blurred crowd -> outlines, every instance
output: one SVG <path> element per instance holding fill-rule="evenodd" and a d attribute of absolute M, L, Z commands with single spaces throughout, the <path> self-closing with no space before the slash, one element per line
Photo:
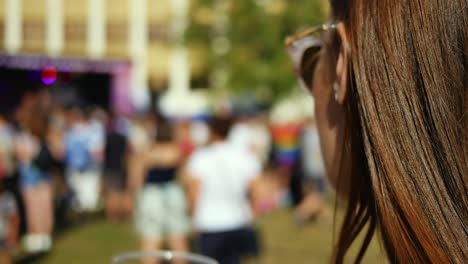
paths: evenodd
<path fill-rule="evenodd" d="M 222 263 L 239 263 L 245 258 L 258 256 L 261 248 L 254 224 L 256 218 L 264 216 L 280 206 L 287 205 L 294 207 L 294 218 L 299 223 L 307 222 L 327 210 L 322 201 L 327 191 L 314 118 L 279 124 L 270 123 L 267 112 L 243 114 L 222 113 L 200 118 L 170 118 L 154 113 L 131 116 L 117 115 L 109 111 L 80 102 L 64 105 L 52 100 L 46 90 L 25 93 L 18 107 L 0 114 L 0 263 L 9 263 L 11 255 L 19 250 L 31 254 L 50 252 L 53 248 L 53 234 L 58 228 L 73 227 L 73 219 L 82 219 L 102 211 L 110 221 L 131 220 L 140 239 L 142 251 L 154 251 L 168 247 L 172 250 L 186 252 L 194 251 L 213 258 Z M 188 243 L 194 239 L 197 243 Z"/>

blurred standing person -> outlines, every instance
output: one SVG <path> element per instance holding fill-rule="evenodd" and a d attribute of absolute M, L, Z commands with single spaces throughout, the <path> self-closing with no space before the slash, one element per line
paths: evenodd
<path fill-rule="evenodd" d="M 141 187 L 133 186 L 137 191 L 137 202 L 135 216 L 135 222 L 136 228 L 142 239 L 142 251 L 156 251 L 160 249 L 163 239 L 167 238 L 171 249 L 180 252 L 187 252 L 188 248 L 186 236 L 189 230 L 189 220 L 187 214 L 187 209 L 185 196 L 181 187 L 177 182 L 177 172 L 182 162 L 183 155 L 178 144 L 175 139 L 172 125 L 164 121 L 159 121 L 155 139 L 150 146 L 141 156 L 141 160 L 136 164 L 137 168 L 133 176 L 139 179 L 131 182 L 140 182 Z M 146 263 L 155 263 L 150 261 Z"/>
<path fill-rule="evenodd" d="M 14 196 L 5 189 L 4 183 L 4 179 L 0 179 L 0 263 L 8 264 L 12 263 L 11 256 L 11 252 L 16 246 L 18 240 L 19 224 L 19 218 L 17 206 Z"/>
<path fill-rule="evenodd" d="M 144 172 L 141 172 L 141 163 L 143 156 L 151 145 L 154 140 L 157 120 L 147 113 L 146 115 L 138 116 L 132 120 L 128 128 L 128 135 L 129 151 L 130 153 L 128 161 L 128 188 L 130 196 L 136 193 L 141 186 L 144 180 L 143 176 Z M 135 205 L 133 197 L 130 197 L 131 208 L 128 209 L 134 210 Z"/>
<path fill-rule="evenodd" d="M 17 246 L 20 218 L 15 196 L 10 192 L 10 188 L 17 192 L 15 185 L 12 189 L 11 183 L 14 181 L 14 176 L 16 164 L 14 158 L 14 130 L 6 115 L 0 112 L 0 263 L 12 264 L 11 252 Z"/>
<path fill-rule="evenodd" d="M 318 132 L 314 118 L 309 118 L 304 125 L 301 137 L 302 158 L 303 168 L 304 174 L 306 179 L 311 181 L 315 188 L 316 192 L 322 195 L 322 196 L 326 194 L 327 182 L 325 178 L 325 172 L 322 155 L 321 154 L 319 137 Z"/>
<path fill-rule="evenodd" d="M 65 166 L 64 153 L 65 149 L 64 142 L 64 134 L 66 130 L 66 118 L 65 109 L 56 102 L 51 108 L 48 115 L 49 121 L 49 144 L 53 153 L 54 158 L 54 167 L 51 172 L 54 187 L 53 190 L 56 202 L 55 219 L 55 226 L 59 228 L 65 227 L 68 222 L 67 215 L 70 203 L 70 196 L 65 176 Z"/>
<path fill-rule="evenodd" d="M 66 175 L 67 181 L 74 195 L 74 205 L 75 210 L 85 212 L 91 212 L 97 209 L 99 199 L 100 181 L 100 162 L 102 159 L 102 144 L 101 140 L 103 137 L 99 135 L 100 131 L 95 129 L 91 125 L 82 109 L 75 107 L 68 112 L 69 127 L 65 135 L 65 147 Z"/>
<path fill-rule="evenodd" d="M 10 124 L 7 119 L 4 115 L 0 113 L 0 180 L 5 181 L 9 181 L 13 178 L 15 169 L 14 152 L 14 132 L 13 128 Z"/>
<path fill-rule="evenodd" d="M 104 151 L 104 171 L 103 178 L 105 206 L 107 217 L 112 220 L 118 220 L 126 217 L 127 208 L 125 208 L 126 202 L 127 169 L 129 153 L 128 141 L 118 118 L 111 118 L 109 122 L 106 137 L 106 141 Z"/>
<path fill-rule="evenodd" d="M 308 118 L 305 122 L 302 130 L 300 142 L 301 148 L 302 167 L 303 179 L 304 199 L 299 205 L 296 210 L 296 219 L 302 222 L 315 217 L 324 209 L 323 199 L 325 198 L 327 186 L 327 182 L 325 178 L 325 174 L 322 156 L 321 154 L 319 137 L 314 118 Z"/>
<path fill-rule="evenodd" d="M 254 154 L 227 141 L 227 137 L 231 126 L 231 121 L 226 118 L 216 118 L 210 119 L 211 143 L 207 146 L 195 152 L 188 162 L 186 170 L 190 208 L 193 213 L 194 226 L 199 233 L 199 243 L 201 254 L 211 257 L 224 264 L 239 264 L 243 258 L 258 254 L 258 247 L 255 239 L 256 237 L 252 227 L 253 217 L 253 212 L 249 198 L 255 186 L 256 180 L 261 172 L 261 164 Z"/>
<path fill-rule="evenodd" d="M 103 165 L 104 159 L 104 149 L 106 138 L 105 140 L 106 130 L 106 126 L 109 118 L 107 114 L 103 109 L 97 107 L 92 109 L 87 120 L 90 129 L 91 141 L 91 149 L 93 162 L 97 165 L 96 166 L 100 177 L 102 174 Z"/>
<path fill-rule="evenodd" d="M 23 98 L 18 114 L 19 128 L 19 132 L 15 140 L 15 151 L 19 169 L 19 178 L 25 205 L 27 229 L 28 233 L 24 241 L 25 249 L 31 253 L 49 251 L 52 246 L 52 241 L 51 236 L 53 229 L 53 202 L 50 171 L 54 163 L 53 153 L 56 152 L 50 148 L 56 145 L 50 141 L 48 127 L 47 112 L 43 105 L 45 92 L 28 92 Z"/>
<path fill-rule="evenodd" d="M 272 125 L 272 132 L 274 147 L 274 157 L 276 162 L 288 181 L 289 189 L 290 201 L 295 208 L 303 200 L 302 183 L 303 176 L 302 173 L 301 156 L 299 140 L 300 137 L 301 125 L 298 121 L 291 121 Z"/>

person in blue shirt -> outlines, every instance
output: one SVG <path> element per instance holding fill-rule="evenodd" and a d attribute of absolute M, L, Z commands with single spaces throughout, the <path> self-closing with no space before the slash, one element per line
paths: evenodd
<path fill-rule="evenodd" d="M 86 117 L 82 109 L 78 108 L 73 108 L 68 112 L 69 123 L 69 127 L 65 135 L 65 154 L 66 176 L 69 185 L 74 195 L 74 209 L 78 211 L 94 211 L 98 205 L 100 185 L 100 175 L 103 145 L 102 138 L 105 137 L 99 134 L 103 132 L 95 128 Z"/>

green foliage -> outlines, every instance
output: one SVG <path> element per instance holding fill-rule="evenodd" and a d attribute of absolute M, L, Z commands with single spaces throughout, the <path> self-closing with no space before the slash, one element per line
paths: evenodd
<path fill-rule="evenodd" d="M 306 1 L 292 0 L 231 0 L 229 11 L 230 23 L 227 35 L 231 42 L 231 49 L 225 57 L 216 57 L 213 52 L 209 51 L 209 58 L 207 58 L 208 72 L 219 66 L 220 61 L 226 65 L 229 73 L 228 88 L 236 94 L 270 95 L 274 99 L 280 98 L 291 91 L 295 86 L 295 82 L 291 64 L 283 45 L 285 37 L 301 28 L 322 23 L 326 20 L 327 6 L 325 0 L 310 0 Z M 188 34 L 189 42 L 210 49 L 213 35 L 214 21 L 209 19 L 201 19 L 200 14 L 214 14 L 213 6 L 216 0 L 198 0 L 192 4 L 193 20 Z M 204 20 L 204 24 L 198 21 Z"/>

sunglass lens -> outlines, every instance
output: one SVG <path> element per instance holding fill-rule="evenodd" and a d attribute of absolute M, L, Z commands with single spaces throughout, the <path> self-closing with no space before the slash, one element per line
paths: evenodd
<path fill-rule="evenodd" d="M 320 48 L 319 46 L 315 46 L 307 49 L 304 53 L 301 60 L 300 69 L 300 76 L 306 86 L 310 87 L 311 84 L 313 79 L 314 75 L 315 68 L 317 64 L 319 56 Z"/>

